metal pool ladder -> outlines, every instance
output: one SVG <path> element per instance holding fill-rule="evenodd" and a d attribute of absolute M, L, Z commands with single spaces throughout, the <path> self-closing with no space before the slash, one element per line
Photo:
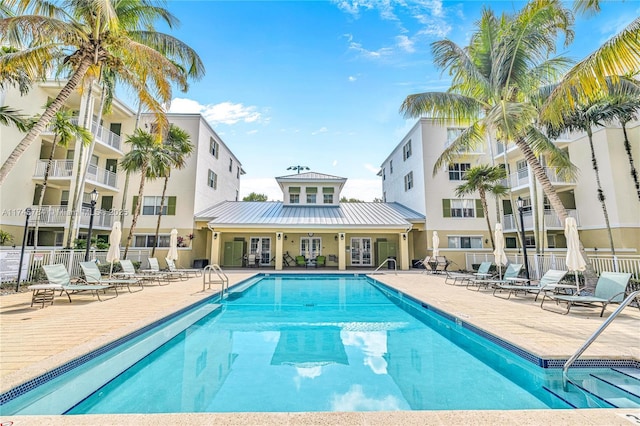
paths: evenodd
<path fill-rule="evenodd" d="M 203 291 L 205 291 L 207 284 L 210 290 L 212 284 L 221 284 L 220 301 L 223 299 L 225 290 L 225 283 L 228 293 L 229 284 L 229 280 L 227 276 L 218 264 L 212 264 L 206 266 L 203 270 Z M 211 278 L 212 273 L 215 273 L 217 277 Z"/>
<path fill-rule="evenodd" d="M 384 265 L 390 262 L 393 262 L 394 270 L 394 272 L 397 276 L 397 263 L 396 259 L 392 258 L 387 258 L 374 270 L 372 274 L 376 274 Z"/>
<path fill-rule="evenodd" d="M 566 392 L 568 380 L 568 370 L 570 367 L 577 359 L 597 338 L 618 315 L 621 311 L 637 297 L 640 296 L 640 290 L 637 290 L 629 294 L 629 295 L 620 305 L 604 322 L 593 334 L 565 363 L 563 367 L 563 387 Z"/>

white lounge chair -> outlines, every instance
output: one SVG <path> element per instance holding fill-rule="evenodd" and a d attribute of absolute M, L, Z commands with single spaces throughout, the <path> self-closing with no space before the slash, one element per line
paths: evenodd
<path fill-rule="evenodd" d="M 147 259 L 150 267 L 150 269 L 141 270 L 138 272 L 146 273 L 157 274 L 155 275 L 163 276 L 166 280 L 187 279 L 186 275 L 182 272 L 163 271 L 160 269 L 158 259 L 151 257 Z"/>
<path fill-rule="evenodd" d="M 187 275 L 187 276 L 192 275 L 197 277 L 202 275 L 202 269 L 192 268 L 177 268 L 173 259 L 165 258 L 169 272 L 180 272 Z"/>
<path fill-rule="evenodd" d="M 453 285 L 461 284 L 465 284 L 466 281 L 474 279 L 488 279 L 494 276 L 489 271 L 493 262 L 487 261 L 480 263 L 477 272 L 468 274 L 452 272 L 445 270 L 446 276 L 445 283 Z"/>
<path fill-rule="evenodd" d="M 129 286 L 134 285 L 140 286 L 140 292 L 143 288 L 142 280 L 134 277 L 132 278 L 108 278 L 102 277 L 100 270 L 96 263 L 91 261 L 87 262 L 81 262 L 80 265 L 85 276 L 85 281 L 90 284 L 105 285 L 109 285 L 117 287 L 126 287 L 129 292 L 133 292 Z"/>
<path fill-rule="evenodd" d="M 541 292 L 550 291 L 555 291 L 558 287 L 560 283 L 567 273 L 567 271 L 549 269 L 534 286 L 529 279 L 523 278 L 512 278 L 506 283 L 499 283 L 494 286 L 494 291 L 493 295 L 499 297 L 497 292 L 507 291 L 508 293 L 506 300 L 510 298 L 511 294 L 517 295 L 517 293 L 521 292 L 525 294 L 530 293 L 536 293 L 535 302 Z"/>
<path fill-rule="evenodd" d="M 517 279 L 521 271 L 523 266 L 522 264 L 510 263 L 507 267 L 503 276 L 502 279 L 473 279 L 467 281 L 467 289 L 473 286 L 477 287 L 477 291 L 483 288 L 487 289 L 490 287 L 494 287 L 500 285 L 508 284 L 512 284 L 514 279 Z"/>
<path fill-rule="evenodd" d="M 71 304 L 71 294 L 83 292 L 88 292 L 97 297 L 99 301 L 102 301 L 99 292 L 105 292 L 109 289 L 114 289 L 115 293 L 114 297 L 118 297 L 117 288 L 110 285 L 105 285 L 87 284 L 84 280 L 79 280 L 73 284 L 66 267 L 62 264 L 56 264 L 52 265 L 43 265 L 42 267 L 47 277 L 48 283 L 28 286 L 28 289 L 33 292 L 32 296 L 31 307 L 35 303 L 42 303 L 42 308 L 46 302 L 53 304 L 55 293 L 60 290 L 60 296 L 65 292 Z"/>

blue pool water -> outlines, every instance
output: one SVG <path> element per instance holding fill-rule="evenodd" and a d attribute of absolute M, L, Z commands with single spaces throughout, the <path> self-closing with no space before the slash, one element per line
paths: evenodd
<path fill-rule="evenodd" d="M 193 412 L 354 411 L 387 410 L 445 410 L 571 408 L 577 402 L 559 394 L 559 371 L 545 370 L 422 306 L 395 296 L 394 292 L 368 278 L 355 276 L 319 277 L 266 276 L 243 291 L 235 291 L 222 306 L 200 307 L 194 321 L 175 331 L 157 331 L 152 336 L 142 335 L 121 348 L 118 357 L 108 353 L 80 368 L 74 376 L 78 382 L 63 386 L 64 376 L 41 388 L 57 389 L 32 407 L 20 407 L 20 413 L 44 414 L 68 404 L 64 411 L 69 414 Z M 580 396 L 582 406 L 607 406 Z M 83 372 L 94 383 L 106 382 L 96 390 L 85 383 Z M 124 370 L 111 376 L 100 373 L 118 367 Z M 127 352 L 146 353 L 143 349 L 151 353 L 127 358 Z M 68 393 L 81 392 L 74 398 L 64 394 Z"/>

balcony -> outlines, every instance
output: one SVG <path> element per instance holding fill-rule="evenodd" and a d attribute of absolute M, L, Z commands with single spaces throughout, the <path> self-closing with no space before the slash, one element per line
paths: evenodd
<path fill-rule="evenodd" d="M 121 152 L 121 136 L 116 134 L 112 132 L 108 129 L 100 125 L 96 121 L 92 121 L 92 127 L 91 131 L 95 136 L 96 141 L 102 144 Z M 41 133 L 45 134 L 54 134 L 52 126 L 50 126 Z M 79 121 L 77 117 L 70 120 L 73 124 L 77 125 Z"/>
<path fill-rule="evenodd" d="M 530 178 L 528 170 L 524 169 L 510 174 L 507 179 L 502 180 L 501 184 L 514 189 L 530 185 Z M 551 167 L 545 167 L 544 170 L 550 181 L 554 185 L 576 185 L 576 180 L 572 178 L 568 178 L 562 175 L 557 168 Z"/>
<path fill-rule="evenodd" d="M 67 220 L 70 213 L 68 206 L 60 205 L 47 205 L 40 208 L 37 206 L 32 206 L 33 213 L 29 221 L 29 226 L 35 226 L 37 216 L 39 219 L 39 227 L 63 227 L 67 226 Z M 111 229 L 114 216 L 110 210 L 95 209 L 93 227 L 97 229 Z M 91 208 L 83 207 L 80 216 L 80 226 L 87 229 L 89 225 Z"/>
<path fill-rule="evenodd" d="M 94 165 L 90 165 L 87 170 L 87 174 L 86 179 L 92 183 L 101 185 L 106 188 L 117 191 L 117 174 L 106 169 L 100 168 Z M 73 160 L 53 160 L 49 173 L 49 178 L 71 178 L 74 173 L 73 166 Z M 34 178 L 43 180 L 45 173 L 48 160 L 38 160 L 34 174 Z"/>
<path fill-rule="evenodd" d="M 544 229 L 548 230 L 551 229 L 564 229 L 564 225 L 554 210 L 544 210 Z M 504 215 L 502 221 L 503 228 L 505 232 L 517 232 L 520 230 L 519 225 L 519 213 L 513 214 Z M 534 223 L 532 211 L 525 211 L 523 214 L 524 230 L 534 230 Z M 580 222 L 577 209 L 568 209 L 567 212 L 569 216 L 575 218 L 578 225 L 580 227 Z"/>

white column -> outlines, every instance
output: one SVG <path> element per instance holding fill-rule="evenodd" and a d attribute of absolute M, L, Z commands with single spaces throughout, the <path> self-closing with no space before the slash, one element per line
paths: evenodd
<path fill-rule="evenodd" d="M 399 234 L 399 256 L 397 268 L 401 270 L 409 270 L 409 252 L 408 248 L 409 240 L 407 232 L 403 232 Z"/>
<path fill-rule="evenodd" d="M 275 265 L 275 270 L 279 270 L 278 271 L 283 269 L 283 232 L 276 232 L 276 236 Z"/>
<path fill-rule="evenodd" d="M 341 270 L 346 270 L 346 237 L 345 233 L 339 233 L 338 246 L 338 269 Z"/>
<path fill-rule="evenodd" d="M 213 231 L 213 237 L 211 241 L 211 253 L 210 264 L 216 264 L 220 265 L 220 252 L 221 252 L 220 248 L 222 239 L 221 237 L 221 233 L 217 231 Z"/>

